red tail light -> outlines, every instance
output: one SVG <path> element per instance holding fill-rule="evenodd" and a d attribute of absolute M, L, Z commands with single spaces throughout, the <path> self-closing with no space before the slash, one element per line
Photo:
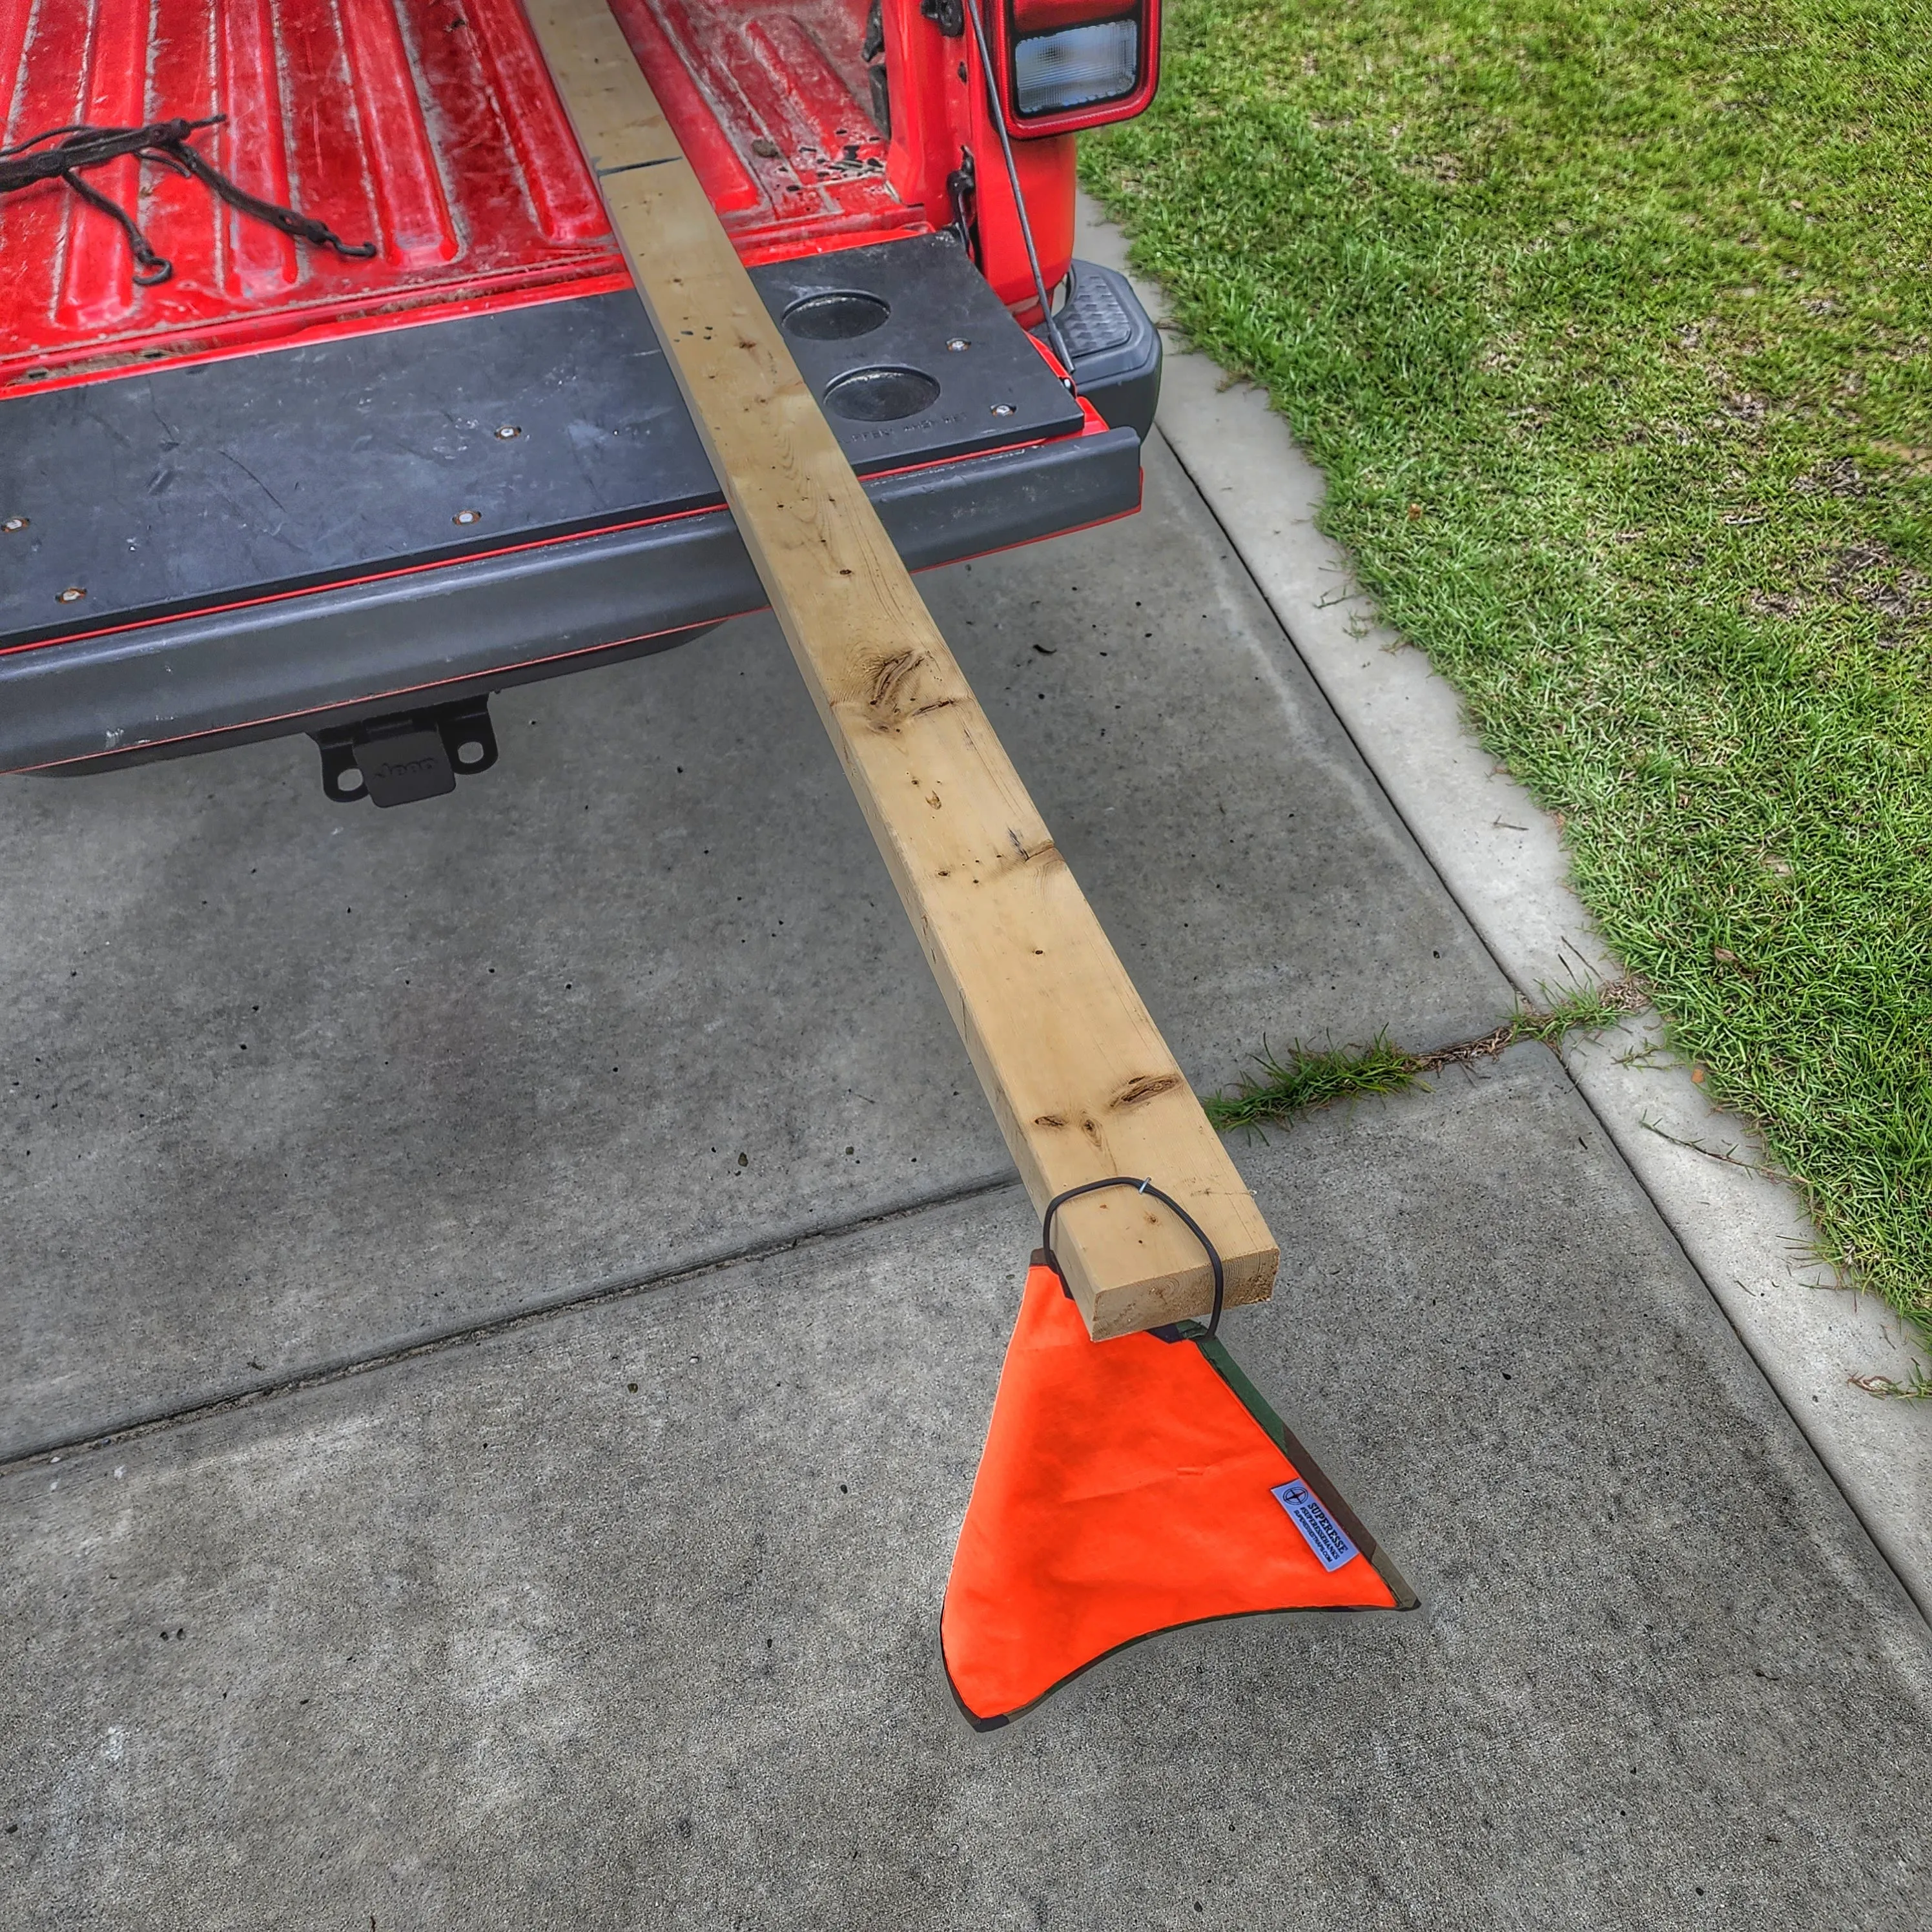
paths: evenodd
<path fill-rule="evenodd" d="M 1135 116 L 1150 104 L 1158 82 L 1160 0 L 990 0 L 994 59 L 1012 132 L 1016 138 L 1054 135 Z"/>

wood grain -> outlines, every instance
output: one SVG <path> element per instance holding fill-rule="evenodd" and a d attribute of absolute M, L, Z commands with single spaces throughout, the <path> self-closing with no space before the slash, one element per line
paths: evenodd
<path fill-rule="evenodd" d="M 1223 1256 L 1229 1305 L 1265 1299 L 1276 1270 L 1276 1250 L 1264 1222 L 1115 954 L 882 526 L 682 153 L 604 0 L 528 0 L 531 19 L 635 279 L 741 532 L 1036 1206 L 1080 1182 L 1119 1173 L 1149 1178 L 1187 1207 Z M 1061 1210 L 1054 1244 L 1089 1330 L 1102 1339 L 1208 1311 L 1212 1278 L 1199 1244 L 1169 1212 L 1124 1189 L 1086 1196 Z"/>

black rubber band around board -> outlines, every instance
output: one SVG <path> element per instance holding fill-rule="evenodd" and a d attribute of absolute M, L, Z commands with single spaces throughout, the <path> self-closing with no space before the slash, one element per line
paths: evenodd
<path fill-rule="evenodd" d="M 1210 1336 L 1216 1334 L 1222 1310 L 1225 1291 L 1225 1275 L 1222 1258 L 1196 1220 L 1178 1202 L 1152 1183 L 1151 1178 L 1117 1176 L 1091 1181 L 1066 1190 L 1048 1202 L 1042 1215 L 1041 1250 L 1065 1288 L 1065 1276 L 1052 1250 L 1052 1229 L 1056 1213 L 1066 1202 L 1094 1191 L 1124 1186 L 1152 1196 L 1173 1212 L 1196 1238 L 1208 1256 L 1212 1270 L 1214 1291 L 1213 1310 L 1205 1332 Z M 1151 1331 L 1164 1341 L 1181 1340 L 1180 1335 L 1157 1328 Z"/>

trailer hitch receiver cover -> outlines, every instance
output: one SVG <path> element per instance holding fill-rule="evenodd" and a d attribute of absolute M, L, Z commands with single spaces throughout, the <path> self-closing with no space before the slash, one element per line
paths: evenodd
<path fill-rule="evenodd" d="M 454 790 L 458 774 L 472 775 L 491 768 L 500 755 L 485 697 L 413 712 L 394 714 L 314 734 L 321 754 L 324 793 L 338 803 L 355 803 L 366 797 L 379 807 L 398 806 Z"/>

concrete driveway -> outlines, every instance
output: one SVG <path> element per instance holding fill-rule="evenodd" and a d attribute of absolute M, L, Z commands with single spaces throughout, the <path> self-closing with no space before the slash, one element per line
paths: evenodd
<path fill-rule="evenodd" d="M 1276 1299 L 1225 1324 L 1236 1354 L 1338 1479 L 1424 1598 L 1411 1615 L 1263 1618 L 1177 1633 L 1119 1656 L 1002 1733 L 974 1735 L 955 1714 L 937 1660 L 936 1613 L 1033 1228 L 976 1086 L 774 626 L 754 619 L 674 653 L 500 699 L 502 765 L 448 798 L 390 814 L 327 806 L 303 740 L 79 782 L 8 781 L 0 791 L 0 1198 L 7 1671 L 0 1686 L 0 1924 L 78 1928 L 710 1927 L 1923 1927 L 1932 1913 L 1922 1811 L 1932 1779 L 1932 1640 L 1554 1058 L 1532 1046 L 1426 1092 L 1319 1115 L 1236 1152 L 1285 1248 Z M 1228 1083 L 1264 1039 L 1446 1043 L 1506 1012 L 1509 990 L 1330 713 L 1199 499 L 1156 441 L 1141 518 L 926 579 L 938 615 L 1186 1069 L 1204 1088 Z"/>

